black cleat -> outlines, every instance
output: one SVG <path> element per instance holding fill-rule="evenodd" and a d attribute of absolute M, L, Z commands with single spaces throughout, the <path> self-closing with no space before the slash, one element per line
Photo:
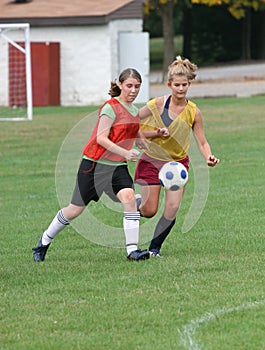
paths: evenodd
<path fill-rule="evenodd" d="M 35 261 L 39 262 L 44 261 L 45 257 L 45 256 L 50 245 L 51 244 L 46 245 L 42 245 L 42 236 L 41 236 L 35 248 L 32 248 L 33 252 L 33 257 Z"/>
<path fill-rule="evenodd" d="M 150 255 L 150 257 L 153 257 L 162 258 L 162 256 L 160 252 L 160 249 L 153 249 L 149 251 Z"/>
<path fill-rule="evenodd" d="M 139 248 L 138 250 L 132 251 L 127 257 L 128 260 L 132 261 L 136 261 L 149 259 L 150 255 L 148 250 L 141 251 Z"/>

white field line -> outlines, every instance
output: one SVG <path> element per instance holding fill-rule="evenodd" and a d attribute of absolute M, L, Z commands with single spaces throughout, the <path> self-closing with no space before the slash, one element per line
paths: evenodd
<path fill-rule="evenodd" d="M 196 333 L 199 326 L 203 324 L 208 323 L 220 316 L 233 312 L 239 312 L 251 308 L 260 306 L 265 304 L 265 298 L 259 301 L 246 303 L 239 306 L 227 308 L 220 309 L 214 312 L 208 312 L 196 319 L 190 321 L 190 323 L 184 326 L 179 331 L 181 340 L 186 350 L 202 350 L 202 346 L 196 341 Z"/>

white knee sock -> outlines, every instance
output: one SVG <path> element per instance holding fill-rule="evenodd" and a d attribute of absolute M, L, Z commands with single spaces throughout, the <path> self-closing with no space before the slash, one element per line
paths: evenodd
<path fill-rule="evenodd" d="M 64 216 L 62 210 L 59 210 L 58 212 L 45 232 L 43 233 L 42 238 L 42 244 L 44 245 L 48 245 L 58 233 L 62 231 L 66 226 L 70 224 L 70 223 Z"/>
<path fill-rule="evenodd" d="M 133 251 L 138 249 L 139 235 L 139 229 L 140 213 L 138 212 L 124 212 L 123 225 L 125 234 L 126 244 L 127 254 L 129 254 Z"/>

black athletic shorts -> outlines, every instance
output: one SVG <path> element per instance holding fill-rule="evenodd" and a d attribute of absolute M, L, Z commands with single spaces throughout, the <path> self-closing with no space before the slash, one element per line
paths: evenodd
<path fill-rule="evenodd" d="M 82 159 L 77 175 L 75 188 L 72 197 L 71 203 L 78 206 L 83 206 L 88 204 L 92 200 L 97 202 L 103 193 L 104 191 L 113 201 L 119 201 L 115 195 L 122 189 L 127 188 L 133 188 L 133 181 L 128 171 L 127 165 L 114 166 L 102 164 L 85 159 Z"/>

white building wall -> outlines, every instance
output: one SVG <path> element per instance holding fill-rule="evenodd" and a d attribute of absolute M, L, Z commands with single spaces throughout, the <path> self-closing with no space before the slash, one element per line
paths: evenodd
<path fill-rule="evenodd" d="M 109 25 L 109 31 L 111 34 L 111 42 L 110 46 L 111 52 L 111 68 L 112 76 L 114 77 L 118 77 L 120 73 L 119 70 L 120 65 L 119 64 L 119 33 L 122 32 L 142 32 L 143 27 L 143 23 L 141 19 L 136 19 L 134 20 L 115 20 L 110 22 Z"/>
<path fill-rule="evenodd" d="M 107 26 L 91 26 L 87 27 L 81 26 L 68 27 L 36 28 L 31 28 L 31 42 L 46 41 L 60 43 L 60 65 L 61 105 L 66 106 L 72 105 L 77 106 L 101 103 L 106 97 L 108 86 L 108 82 L 110 79 L 110 64 L 109 41 L 106 35 Z"/>
<path fill-rule="evenodd" d="M 60 68 L 61 106 L 75 106 L 99 104 L 109 97 L 108 92 L 110 85 L 110 81 L 119 77 L 118 46 L 119 31 L 125 31 L 142 32 L 142 20 L 115 20 L 105 25 L 81 26 L 47 27 L 30 27 L 30 38 L 31 42 L 60 42 Z M 8 64 L 7 45 L 1 46 L 0 67 L 0 86 L 1 98 L 0 103 L 3 105 L 8 105 Z M 16 35 L 12 37 L 15 40 L 21 40 L 22 36 Z"/>

